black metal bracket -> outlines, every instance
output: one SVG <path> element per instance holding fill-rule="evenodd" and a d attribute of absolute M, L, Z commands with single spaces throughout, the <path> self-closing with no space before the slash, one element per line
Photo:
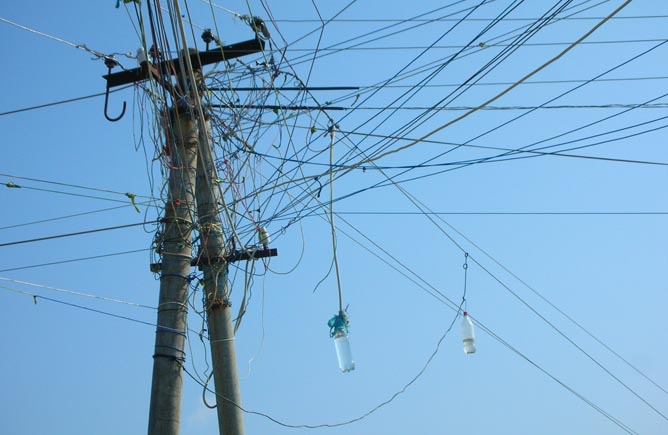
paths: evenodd
<path fill-rule="evenodd" d="M 259 38 L 225 46 L 202 52 L 190 54 L 191 63 L 195 66 L 195 68 L 252 54 L 262 52 L 265 46 L 265 41 Z M 154 65 L 147 62 L 143 63 L 140 67 L 119 72 L 112 74 L 110 73 L 103 76 L 107 81 L 107 87 L 110 88 L 137 82 L 148 79 L 151 73 L 160 76 L 164 74 L 175 75 L 179 75 L 181 71 L 180 63 L 176 60 L 167 60 Z"/>
<path fill-rule="evenodd" d="M 249 249 L 241 251 L 237 251 L 225 257 L 204 257 L 196 258 L 191 260 L 191 266 L 197 266 L 201 270 L 207 266 L 223 263 L 231 263 L 241 261 L 245 261 L 263 258 L 274 257 L 278 255 L 277 248 L 266 248 L 264 249 Z M 155 273 L 159 272 L 161 269 L 162 263 L 152 263 L 150 266 L 150 270 Z"/>

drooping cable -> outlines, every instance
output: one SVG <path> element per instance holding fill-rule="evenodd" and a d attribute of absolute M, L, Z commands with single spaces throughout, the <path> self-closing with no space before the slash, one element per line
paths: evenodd
<path fill-rule="evenodd" d="M 329 187 L 330 192 L 329 215 L 329 220 L 331 228 L 331 234 L 334 266 L 337 282 L 338 293 L 339 311 L 340 313 L 344 312 L 343 303 L 342 286 L 338 258 L 336 228 L 334 217 L 334 173 L 333 166 L 330 170 Z M 334 147 L 337 125 L 332 125 L 331 130 L 328 134 L 330 135 L 330 164 L 333 165 L 334 159 Z"/>

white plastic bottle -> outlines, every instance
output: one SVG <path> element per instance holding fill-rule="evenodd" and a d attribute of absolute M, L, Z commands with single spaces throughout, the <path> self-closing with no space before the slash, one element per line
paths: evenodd
<path fill-rule="evenodd" d="M 355 370 L 355 363 L 352 356 L 351 347 L 348 338 L 347 333 L 343 330 L 336 330 L 334 337 L 334 341 L 340 370 L 345 373 Z"/>
<path fill-rule="evenodd" d="M 473 323 L 468 315 L 468 312 L 464 311 L 463 318 L 461 326 L 461 330 L 462 338 L 464 346 L 464 352 L 467 354 L 472 354 L 476 352 L 475 340 L 475 336 Z"/>

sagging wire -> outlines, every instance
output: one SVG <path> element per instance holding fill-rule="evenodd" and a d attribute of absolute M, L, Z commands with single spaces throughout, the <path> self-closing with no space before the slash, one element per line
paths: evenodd
<path fill-rule="evenodd" d="M 436 344 L 434 349 L 420 369 L 409 381 L 387 399 L 373 407 L 359 416 L 343 421 L 334 423 L 314 424 L 292 424 L 284 422 L 265 413 L 247 409 L 237 403 L 210 389 L 205 383 L 201 382 L 186 369 L 183 369 L 189 377 L 210 393 L 215 395 L 219 399 L 231 404 L 247 414 L 260 416 L 267 419 L 280 426 L 290 428 L 316 429 L 340 427 L 349 425 L 363 420 L 394 401 L 398 397 L 403 394 L 416 382 L 422 377 L 440 350 L 441 346 L 445 339 L 452 329 L 458 317 L 458 311 L 462 308 L 460 305 L 448 327 L 440 337 Z"/>
<path fill-rule="evenodd" d="M 334 173 L 333 169 L 334 161 L 334 145 L 336 138 L 336 131 L 339 125 L 331 124 L 327 132 L 330 137 L 330 158 L 329 185 L 330 196 L 329 209 L 329 220 L 331 228 L 331 232 L 332 244 L 334 267 L 337 281 L 339 312 L 340 317 L 344 315 L 342 286 L 338 259 L 337 244 L 336 229 L 334 217 Z"/>
<path fill-rule="evenodd" d="M 344 235 L 381 261 L 393 269 L 438 301 L 452 310 L 458 315 L 461 310 L 461 305 L 457 305 L 454 301 L 432 284 L 425 280 L 422 276 L 411 269 L 373 240 L 366 234 L 355 227 L 349 222 L 340 216 L 338 217 L 342 220 L 363 238 L 373 245 L 377 249 L 372 250 L 345 232 L 342 232 Z M 564 382 L 555 376 L 505 340 L 489 328 L 476 319 L 476 324 L 486 333 L 547 376 L 596 411 L 621 428 L 626 432 L 633 435 L 637 435 L 637 432 L 631 429 L 626 425 Z M 400 270 L 397 266 L 390 263 L 387 258 L 391 259 L 405 270 Z M 376 250 L 382 252 L 385 255 L 381 256 Z"/>
<path fill-rule="evenodd" d="M 649 408 L 664 419 L 668 421 L 668 416 L 662 412 L 643 397 L 620 378 L 616 375 L 554 324 L 550 321 L 534 307 L 525 300 L 507 284 L 494 274 L 479 261 L 472 257 L 466 256 L 469 258 L 488 275 L 542 321 L 592 362 Z M 449 240 L 462 252 L 467 252 L 459 242 L 440 225 L 436 221 L 433 216 L 425 213 L 424 216 Z M 424 212 L 432 211 L 428 207 L 414 196 L 408 192 L 401 186 L 393 182 L 393 183 L 415 207 Z M 440 221 L 445 222 L 442 217 L 437 216 Z"/>
<path fill-rule="evenodd" d="M 70 295 L 100 300 L 102 301 L 115 303 L 154 310 L 158 308 L 146 305 L 97 295 L 55 287 L 18 280 L 2 277 L 0 277 L 0 281 L 10 282 L 16 284 L 34 287 L 40 289 L 53 291 Z"/>
<path fill-rule="evenodd" d="M 266 274 L 266 270 L 262 277 L 262 290 L 261 297 L 262 295 L 261 306 L 261 330 L 262 332 L 260 342 L 257 351 L 253 355 L 248 361 L 248 372 L 246 376 L 242 378 L 242 380 L 250 377 L 251 373 L 252 364 L 255 360 L 260 354 L 262 352 L 265 338 L 265 292 Z M 266 268 L 266 262 L 264 267 Z"/>
<path fill-rule="evenodd" d="M 157 324 L 126 316 L 113 313 L 81 305 L 68 302 L 34 293 L 16 289 L 0 285 L 1 289 L 28 296 L 32 297 L 35 305 L 40 300 L 44 300 L 71 307 L 76 308 L 95 313 L 119 319 L 154 327 L 158 330 L 162 330 L 173 333 L 185 336 L 186 332 L 179 330 L 158 325 Z"/>
<path fill-rule="evenodd" d="M 236 334 L 241 324 L 241 322 L 246 312 L 246 310 L 252 296 L 251 285 L 252 287 L 252 277 L 254 273 L 255 261 L 250 260 L 246 262 L 244 273 L 244 291 L 237 316 L 234 326 L 234 333 Z"/>

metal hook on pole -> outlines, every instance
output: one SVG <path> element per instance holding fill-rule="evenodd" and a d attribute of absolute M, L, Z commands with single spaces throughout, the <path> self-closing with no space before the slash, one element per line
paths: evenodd
<path fill-rule="evenodd" d="M 122 110 L 119 116 L 115 117 L 110 117 L 108 113 L 108 101 L 109 97 L 110 89 L 109 85 L 107 83 L 105 95 L 104 110 L 104 114 L 106 119 L 111 122 L 115 122 L 120 120 L 124 116 L 126 109 L 127 104 L 124 100 Z M 118 65 L 118 61 L 111 56 L 107 56 L 105 59 L 105 64 L 108 68 L 108 73 L 111 74 L 111 70 Z"/>

